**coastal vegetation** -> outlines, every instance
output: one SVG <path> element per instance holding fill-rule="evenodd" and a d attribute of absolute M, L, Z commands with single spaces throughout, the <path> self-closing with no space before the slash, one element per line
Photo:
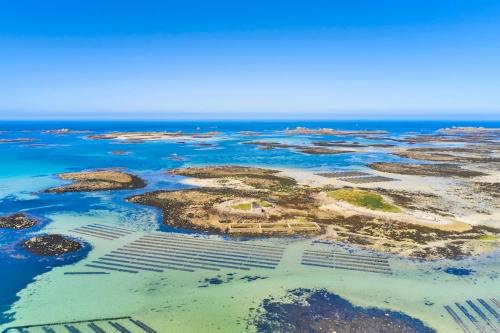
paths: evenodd
<path fill-rule="evenodd" d="M 208 230 L 219 233 L 243 235 L 258 235 L 264 232 L 269 235 L 303 233 L 318 233 L 320 230 L 319 226 L 308 219 L 297 218 L 308 214 L 306 211 L 293 207 L 283 193 L 269 191 L 253 191 L 231 188 L 220 188 L 202 187 L 204 188 L 173 191 L 157 191 L 131 197 L 129 201 L 136 203 L 154 206 L 160 208 L 163 213 L 163 222 L 168 225 L 199 230 Z M 253 204 L 259 202 L 265 202 L 265 198 L 273 197 L 278 201 L 272 205 L 263 205 L 257 210 L 252 209 Z"/>
<path fill-rule="evenodd" d="M 194 178 L 199 181 L 199 188 L 174 191 L 161 191 L 151 192 L 129 198 L 129 201 L 161 208 L 163 212 L 163 220 L 165 224 L 239 235 L 256 235 L 264 233 L 269 235 L 320 232 L 320 228 L 312 219 L 306 208 L 308 204 L 314 204 L 312 193 L 299 186 L 293 178 L 279 175 L 277 170 L 236 166 L 215 166 L 213 167 L 185 168 L 170 170 L 170 174 L 180 175 Z"/>
<path fill-rule="evenodd" d="M 272 207 L 272 204 L 266 201 L 259 200 L 261 201 L 248 201 L 238 202 L 231 205 L 229 206 L 233 209 L 247 211 L 251 211 L 254 209 L 261 209 L 265 207 Z"/>
<path fill-rule="evenodd" d="M 386 202 L 382 196 L 376 193 L 369 191 L 365 191 L 353 189 L 336 189 L 338 190 L 329 191 L 327 194 L 328 197 L 333 198 L 337 200 L 344 201 L 357 206 L 363 207 L 374 210 L 378 210 L 386 212 L 399 212 L 402 210 L 394 205 L 390 203 Z"/>
<path fill-rule="evenodd" d="M 240 203 L 231 205 L 230 207 L 233 209 L 246 211 L 250 211 L 252 207 L 252 203 L 251 202 L 249 203 Z"/>
<path fill-rule="evenodd" d="M 378 188 L 372 189 L 345 187 L 332 189 L 321 186 L 302 185 L 295 179 L 277 170 L 237 166 L 211 166 L 174 169 L 167 173 L 188 177 L 181 181 L 197 188 L 168 191 L 154 191 L 127 198 L 132 202 L 157 207 L 162 211 L 163 223 L 180 228 L 202 230 L 234 236 L 271 236 L 304 233 L 338 242 L 357 245 L 380 251 L 425 259 L 440 258 L 455 258 L 492 250 L 498 246 L 499 230 L 491 227 L 469 225 L 458 220 L 446 208 L 448 204 L 438 195 L 408 191 Z M 339 202 L 348 202 L 350 207 L 335 204 Z"/>

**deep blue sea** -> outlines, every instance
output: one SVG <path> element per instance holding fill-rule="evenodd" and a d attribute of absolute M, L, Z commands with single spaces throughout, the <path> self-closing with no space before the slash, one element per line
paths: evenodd
<path fill-rule="evenodd" d="M 401 159 L 381 151 L 372 151 L 364 153 L 332 155 L 308 155 L 284 149 L 260 150 L 254 145 L 241 144 L 247 141 L 271 141 L 307 144 L 313 141 L 329 140 L 369 142 L 367 138 L 355 137 L 309 136 L 305 135 L 289 137 L 278 131 L 299 126 L 311 128 L 329 128 L 345 130 L 386 130 L 392 138 L 407 135 L 432 133 L 441 128 L 455 126 L 473 126 L 500 127 L 500 122 L 439 121 L 356 121 L 4 121 L 0 122 L 0 139 L 29 138 L 36 141 L 0 143 L 0 216 L 21 211 L 39 217 L 43 223 L 34 228 L 17 231 L 0 229 L 0 324 L 11 319 L 3 314 L 16 299 L 16 294 L 38 275 L 56 266 L 72 263 L 86 256 L 91 246 L 87 245 L 83 250 L 68 256 L 52 258 L 43 258 L 30 255 L 19 246 L 19 242 L 50 227 L 52 215 L 63 212 L 87 212 L 91 210 L 121 210 L 129 212 L 132 220 L 143 210 L 150 209 L 125 202 L 124 198 L 132 194 L 158 189 L 173 189 L 185 186 L 178 183 L 175 177 L 165 176 L 164 171 L 169 169 L 195 165 L 241 165 L 309 169 L 327 171 L 345 168 L 362 167 L 368 162 Z M 46 188 L 63 183 L 55 177 L 57 173 L 109 167 L 123 168 L 144 178 L 148 184 L 147 188 L 133 191 L 115 191 L 90 195 L 83 193 L 49 194 L 41 192 Z M 221 132 L 220 136 L 202 143 L 194 142 L 159 141 L 134 144 L 112 140 L 89 140 L 86 135 L 106 133 L 114 131 L 181 131 L 187 133 Z M 60 135 L 43 133 L 43 131 L 62 128 L 91 132 Z M 137 228 L 172 230 L 155 220 L 146 225 L 137 224 Z M 258 136 L 238 133 L 242 131 L 260 132 Z M 126 155 L 115 155 L 113 151 L 126 151 Z"/>

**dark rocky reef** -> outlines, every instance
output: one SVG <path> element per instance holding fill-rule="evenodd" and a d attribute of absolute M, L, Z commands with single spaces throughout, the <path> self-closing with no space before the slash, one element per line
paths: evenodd
<path fill-rule="evenodd" d="M 0 143 L 14 143 L 31 142 L 35 141 L 38 139 L 32 138 L 14 138 L 10 139 L 0 139 Z"/>
<path fill-rule="evenodd" d="M 97 171 L 90 171 L 58 174 L 60 178 L 66 180 L 73 180 L 74 182 L 70 184 L 48 189 L 44 192 L 53 193 L 77 192 L 84 191 L 120 190 L 127 189 L 145 188 L 145 182 L 137 176 L 124 172 L 112 170 L 99 170 Z"/>
<path fill-rule="evenodd" d="M 18 229 L 16 230 L 30 228 L 34 226 L 38 223 L 37 219 L 30 217 L 29 217 L 22 213 L 17 213 L 6 216 L 1 216 L 0 219 L 0 228 L 5 228 Z"/>
<path fill-rule="evenodd" d="M 313 142 L 314 146 L 301 145 L 294 145 L 282 143 L 275 142 L 255 141 L 251 141 L 247 142 L 244 142 L 244 144 L 253 145 L 257 145 L 259 149 L 263 150 L 282 149 L 289 149 L 296 152 L 313 155 L 332 155 L 346 153 L 353 153 L 356 151 L 341 149 L 332 149 L 327 147 L 335 147 L 339 148 L 352 147 L 360 148 L 361 146 L 356 144 L 340 143 L 337 144 L 333 142 L 330 145 L 329 142 L 318 142 L 314 143 Z"/>
<path fill-rule="evenodd" d="M 486 182 L 473 182 L 472 185 L 474 191 L 487 194 L 491 197 L 496 199 L 500 199 L 500 183 Z"/>
<path fill-rule="evenodd" d="M 447 177 L 457 177 L 468 178 L 480 176 L 485 176 L 482 172 L 464 169 L 456 165 L 443 163 L 437 164 L 416 164 L 402 163 L 380 162 L 368 164 L 370 168 L 383 172 L 406 175 L 436 176 Z"/>
<path fill-rule="evenodd" d="M 345 333 L 363 332 L 378 333 L 431 333 L 436 331 L 426 326 L 422 322 L 403 313 L 375 308 L 365 308 L 354 305 L 339 296 L 324 290 L 295 289 L 288 292 L 285 300 L 265 299 L 249 320 L 249 326 L 255 326 L 258 333 L 322 333 L 326 332 Z"/>
<path fill-rule="evenodd" d="M 73 130 L 66 128 L 62 128 L 58 129 L 54 129 L 46 130 L 42 131 L 43 134 L 53 134 L 57 135 L 72 134 L 83 134 L 92 132 L 89 130 Z"/>
<path fill-rule="evenodd" d="M 380 135 L 387 134 L 387 131 L 379 130 L 336 130 L 329 128 L 310 129 L 305 127 L 297 127 L 291 130 L 287 129 L 283 132 L 288 135 L 326 135 L 347 136 L 376 135 Z"/>
<path fill-rule="evenodd" d="M 304 148 L 300 148 L 296 149 L 297 151 L 305 154 L 316 155 L 334 155 L 346 153 L 354 153 L 355 151 L 348 150 L 344 150 L 332 149 L 320 147 L 302 147 Z"/>
<path fill-rule="evenodd" d="M 82 248 L 82 244 L 74 240 L 68 238 L 62 235 L 53 234 L 49 235 L 37 236 L 23 242 L 22 244 L 25 249 L 30 252 L 36 255 L 43 256 L 53 256 L 60 255 L 76 251 Z"/>
<path fill-rule="evenodd" d="M 405 151 L 394 152 L 393 154 L 400 157 L 417 160 L 440 162 L 469 163 L 496 163 L 500 162 L 500 158 L 488 156 L 483 151 L 479 149 L 473 152 L 464 150 L 466 149 L 464 147 L 462 151 L 456 150 L 459 148 L 454 148 L 454 150 L 447 150 L 447 152 L 455 153 L 456 152 L 463 153 L 476 154 L 482 152 L 483 156 L 465 156 L 452 154 L 448 153 L 444 153 L 445 149 L 438 150 L 431 148 L 418 148 L 414 149 L 409 149 Z"/>
<path fill-rule="evenodd" d="M 322 147 L 352 147 L 357 148 L 368 147 L 367 145 L 361 144 L 358 142 L 337 141 L 336 141 L 316 141 L 311 143 L 315 146 Z"/>
<path fill-rule="evenodd" d="M 243 144 L 250 145 L 254 145 L 259 146 L 257 147 L 262 150 L 283 149 L 288 149 L 299 148 L 303 147 L 299 145 L 294 145 L 276 142 L 260 141 L 250 141 L 246 142 L 243 142 Z"/>
<path fill-rule="evenodd" d="M 121 156 L 122 155 L 130 155 L 131 153 L 130 151 L 120 150 L 113 150 L 115 151 L 111 151 L 110 154 L 115 155 Z"/>

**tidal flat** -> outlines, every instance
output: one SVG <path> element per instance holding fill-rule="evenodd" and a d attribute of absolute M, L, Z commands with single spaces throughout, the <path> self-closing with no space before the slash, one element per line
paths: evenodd
<path fill-rule="evenodd" d="M 498 328 L 496 313 L 500 312 L 499 256 L 500 240 L 499 163 L 500 123 L 406 122 L 207 122 L 193 123 L 169 122 L 70 122 L 55 125 L 49 122 L 0 122 L 2 148 L 6 158 L 0 161 L 0 270 L 0 331 L 12 332 L 23 331 L 143 332 L 490 332 Z M 26 145 L 26 131 L 39 146 Z"/>

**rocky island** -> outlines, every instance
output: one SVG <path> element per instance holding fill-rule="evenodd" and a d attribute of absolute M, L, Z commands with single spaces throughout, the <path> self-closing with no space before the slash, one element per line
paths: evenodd
<path fill-rule="evenodd" d="M 500 163 L 500 157 L 493 156 L 493 149 L 488 149 L 485 147 L 442 147 L 438 148 L 432 147 L 418 147 L 420 148 L 398 149 L 393 152 L 394 155 L 405 158 L 411 159 L 437 162 L 460 163 Z"/>
<path fill-rule="evenodd" d="M 71 192 L 113 190 L 118 190 L 142 188 L 146 185 L 142 179 L 134 175 L 112 169 L 105 170 L 85 171 L 79 172 L 63 173 L 58 175 L 60 179 L 67 180 L 73 180 L 74 182 L 70 184 L 52 188 L 44 191 L 48 193 L 60 193 Z"/>
<path fill-rule="evenodd" d="M 331 135 L 346 136 L 381 135 L 388 134 L 388 131 L 378 130 L 335 130 L 330 128 L 326 128 L 312 129 L 304 127 L 297 127 L 294 129 L 286 129 L 283 133 L 290 135 Z"/>
<path fill-rule="evenodd" d="M 296 186 L 296 181 L 290 178 L 277 175 L 278 171 L 267 169 L 233 166 L 190 168 L 171 170 L 171 174 L 193 177 L 200 182 L 201 188 L 173 191 L 157 191 L 129 198 L 129 201 L 161 208 L 163 212 L 163 220 L 165 224 L 186 228 L 207 230 L 234 235 L 274 235 L 304 233 L 319 233 L 320 227 L 314 222 L 309 219 L 302 205 L 307 205 L 307 201 L 300 202 L 302 189 Z"/>
<path fill-rule="evenodd" d="M 54 129 L 46 130 L 42 131 L 42 134 L 53 134 L 57 135 L 74 134 L 82 134 L 89 133 L 92 131 L 86 130 L 74 130 L 66 128 L 62 128 L 58 129 Z"/>
<path fill-rule="evenodd" d="M 89 135 L 88 138 L 95 140 L 110 140 L 133 141 L 137 142 L 152 141 L 177 140 L 182 140 L 205 139 L 212 138 L 221 134 L 219 132 L 193 133 L 184 133 L 181 131 L 177 131 L 175 132 L 114 132 L 103 134 Z"/>
<path fill-rule="evenodd" d="M 22 244 L 25 249 L 30 252 L 36 255 L 43 256 L 53 256 L 60 255 L 76 251 L 82 248 L 82 244 L 65 236 L 56 234 L 47 235 L 37 236 L 23 242 Z"/>
<path fill-rule="evenodd" d="M 338 144 L 340 145 L 333 145 L 329 146 L 325 144 L 319 144 L 313 143 L 313 146 L 307 145 L 295 145 L 283 143 L 276 142 L 256 141 L 249 141 L 242 144 L 253 145 L 258 146 L 258 149 L 263 150 L 284 149 L 288 149 L 292 151 L 309 155 L 333 155 L 347 153 L 355 153 L 356 151 L 349 149 L 345 149 L 345 147 L 360 148 L 364 146 L 349 146 Z M 328 148 L 330 147 L 335 147 L 336 149 Z"/>
<path fill-rule="evenodd" d="M 18 229 L 25 229 L 30 228 L 38 224 L 38 220 L 32 217 L 27 216 L 23 213 L 16 213 L 6 216 L 0 216 L 0 228 Z"/>
<path fill-rule="evenodd" d="M 491 251 L 499 245 L 499 230 L 492 227 L 470 225 L 461 221 L 445 209 L 441 197 L 437 196 L 431 201 L 428 194 L 379 188 L 369 189 L 355 188 L 343 186 L 333 187 L 322 184 L 304 185 L 285 173 L 270 169 L 234 166 L 217 166 L 213 167 L 186 168 L 171 170 L 170 174 L 185 176 L 184 182 L 198 188 L 170 191 L 157 191 L 131 197 L 127 200 L 132 202 L 156 207 L 162 210 L 164 224 L 189 229 L 205 230 L 236 236 L 246 235 L 263 236 L 287 235 L 304 233 L 324 239 L 363 246 L 375 250 L 428 259 L 433 258 L 451 258 Z"/>

